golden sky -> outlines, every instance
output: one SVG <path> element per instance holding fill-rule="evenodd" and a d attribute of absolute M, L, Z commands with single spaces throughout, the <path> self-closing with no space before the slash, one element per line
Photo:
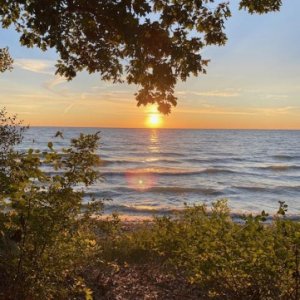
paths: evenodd
<path fill-rule="evenodd" d="M 54 51 L 42 52 L 36 49 L 27 49 L 19 46 L 17 34 L 11 30 L 0 30 L 0 47 L 9 46 L 15 61 L 14 70 L 0 75 L 0 107 L 5 106 L 9 112 L 16 113 L 28 124 L 35 126 L 125 127 L 143 128 L 156 126 L 166 128 L 200 128 L 283 129 L 300 129 L 300 40 L 295 38 L 298 33 L 295 28 L 300 28 L 298 13 L 300 9 L 300 1 L 285 1 L 281 12 L 260 16 L 252 16 L 242 12 L 234 11 L 233 17 L 226 25 L 229 41 L 225 47 L 214 47 L 204 50 L 203 57 L 212 59 L 207 69 L 208 73 L 197 78 L 192 77 L 185 83 L 179 83 L 176 88 L 178 99 L 178 105 L 169 116 L 155 117 L 159 119 L 157 124 L 149 124 L 149 115 L 157 115 L 149 108 L 137 107 L 134 97 L 137 87 L 125 85 L 115 85 L 100 80 L 98 75 L 90 75 L 84 72 L 70 82 L 54 75 L 57 55 Z"/>

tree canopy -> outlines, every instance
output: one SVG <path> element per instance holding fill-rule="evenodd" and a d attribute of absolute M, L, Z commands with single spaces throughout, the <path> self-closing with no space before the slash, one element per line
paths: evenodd
<path fill-rule="evenodd" d="M 20 41 L 22 45 L 29 47 L 37 46 L 43 50 L 50 48 L 55 48 L 60 57 L 56 65 L 56 73 L 70 80 L 76 76 L 78 71 L 86 70 L 90 73 L 98 72 L 103 80 L 109 80 L 115 82 L 125 82 L 138 85 L 139 89 L 136 95 L 137 105 L 157 104 L 160 111 L 167 114 L 177 103 L 177 99 L 174 94 L 174 89 L 178 80 L 185 81 L 189 76 L 204 73 L 209 60 L 202 58 L 201 50 L 208 45 L 224 45 L 227 40 L 224 23 L 231 15 L 229 3 L 222 0 L 69 0 L 0 0 L 0 22 L 5 29 L 14 24 L 17 31 L 21 34 Z M 282 0 L 240 0 L 240 9 L 244 9 L 251 13 L 266 13 L 280 10 Z"/>

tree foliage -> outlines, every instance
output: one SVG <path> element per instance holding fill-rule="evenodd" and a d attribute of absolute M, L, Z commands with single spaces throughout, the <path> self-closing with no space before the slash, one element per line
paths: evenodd
<path fill-rule="evenodd" d="M 22 126 L 22 122 L 18 121 L 16 115 L 12 116 L 7 116 L 6 108 L 0 109 L 0 152 L 3 156 L 5 154 L 10 150 L 11 150 L 13 145 L 19 144 L 22 140 L 24 131 L 26 130 L 26 127 Z"/>
<path fill-rule="evenodd" d="M 16 116 L 7 116 L 7 113 L 5 109 L 1 109 L 0 112 L 0 191 L 4 191 L 7 186 L 7 176 L 5 176 L 5 171 L 8 166 L 8 157 L 13 150 L 12 146 L 17 144 L 22 141 L 23 134 L 27 127 L 22 126 L 21 122 L 17 120 Z"/>
<path fill-rule="evenodd" d="M 80 186 L 87 186 L 93 183 L 100 177 L 95 168 L 100 160 L 94 152 L 98 146 L 99 135 L 82 135 L 78 138 L 72 140 L 70 146 L 60 152 L 55 151 L 51 141 L 48 145 L 49 150 L 42 153 L 38 150 L 29 149 L 26 153 L 16 151 L 12 148 L 21 140 L 19 128 L 12 125 L 15 119 L 9 119 L 3 111 L 1 122 L 11 125 L 1 126 L 2 134 L 6 138 L 0 140 L 0 152 L 4 151 L 4 162 L 1 166 L 0 173 L 1 178 L 0 201 L 0 299 L 76 299 L 81 293 L 89 296 L 90 292 L 79 275 L 83 265 L 87 265 L 90 257 L 95 250 L 99 251 L 93 230 L 94 224 L 91 214 L 95 211 L 101 212 L 102 203 L 93 199 L 89 204 L 83 205 L 84 190 Z"/>
<path fill-rule="evenodd" d="M 185 80 L 191 75 L 205 74 L 208 61 L 202 57 L 201 50 L 208 45 L 224 45 L 227 39 L 225 32 L 225 20 L 231 16 L 228 2 L 217 0 L 91 0 L 18 0 L 14 1 L 6 0 L 0 0 L 0 21 L 5 29 L 13 24 L 21 34 L 20 41 L 22 45 L 29 47 L 37 46 L 44 50 L 54 47 L 61 57 L 57 63 L 57 73 L 70 79 L 76 76 L 77 72 L 85 69 L 90 73 L 99 72 L 103 80 L 111 80 L 116 83 L 124 81 L 141 87 L 135 96 L 139 106 L 155 102 L 162 113 L 169 113 L 172 106 L 176 105 L 177 99 L 174 95 L 174 88 L 178 80 Z M 264 13 L 280 10 L 281 0 L 240 0 L 240 9 L 245 9 L 252 13 Z"/>

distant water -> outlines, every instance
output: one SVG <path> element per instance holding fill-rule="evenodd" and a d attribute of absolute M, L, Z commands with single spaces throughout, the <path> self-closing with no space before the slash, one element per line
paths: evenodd
<path fill-rule="evenodd" d="M 24 150 L 30 148 L 46 149 L 47 142 L 51 140 L 55 141 L 55 147 L 60 148 L 67 145 L 71 137 L 75 137 L 80 133 L 91 133 L 101 130 L 101 146 L 98 152 L 103 162 L 100 170 L 105 180 L 89 188 L 89 193 L 99 198 L 112 198 L 106 204 L 106 212 L 117 211 L 123 214 L 137 216 L 149 216 L 155 213 L 163 214 L 183 207 L 185 203 L 191 204 L 198 203 L 210 203 L 214 200 L 224 198 L 228 199 L 233 212 L 238 214 L 248 212 L 257 213 L 264 210 L 273 214 L 278 210 L 278 201 L 285 201 L 289 206 L 289 214 L 295 217 L 300 216 L 300 131 L 192 130 L 152 129 L 109 129 L 75 128 L 31 128 L 27 133 L 24 141 L 21 146 Z M 65 139 L 54 139 L 53 137 L 57 130 L 63 131 Z"/>

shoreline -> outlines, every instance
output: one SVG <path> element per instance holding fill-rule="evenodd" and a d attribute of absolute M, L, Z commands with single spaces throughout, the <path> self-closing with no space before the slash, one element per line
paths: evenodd
<path fill-rule="evenodd" d="M 176 212 L 168 214 L 161 214 L 143 215 L 123 214 L 121 213 L 119 214 L 115 212 L 111 213 L 105 212 L 101 215 L 96 215 L 94 216 L 100 220 L 113 220 L 113 215 L 117 216 L 121 223 L 125 223 L 123 224 L 130 223 L 134 224 L 145 223 L 152 223 L 157 216 L 158 218 L 167 217 L 176 218 L 176 214 L 181 213 L 184 211 L 182 210 L 177 210 Z M 231 217 L 234 222 L 239 223 L 244 222 L 243 216 L 247 216 L 251 215 L 255 217 L 260 215 L 260 213 L 248 213 L 242 214 L 234 213 L 230 213 L 229 216 Z M 287 214 L 283 217 L 287 220 L 291 221 L 300 222 L 300 213 L 299 215 L 293 214 Z M 276 214 L 272 215 L 269 215 L 264 218 L 266 218 L 265 223 L 269 223 L 275 220 L 276 218 Z"/>

